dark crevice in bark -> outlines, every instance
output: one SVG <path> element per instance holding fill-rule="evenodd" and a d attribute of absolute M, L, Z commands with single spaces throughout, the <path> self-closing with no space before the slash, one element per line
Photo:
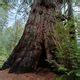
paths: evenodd
<path fill-rule="evenodd" d="M 39 14 L 42 15 L 43 13 L 43 11 L 40 11 Z"/>
<path fill-rule="evenodd" d="M 33 9 L 33 13 L 36 13 L 36 9 Z"/>
<path fill-rule="evenodd" d="M 39 67 L 47 67 L 47 62 L 46 61 L 47 57 L 46 52 L 44 40 L 43 41 L 42 45 L 41 43 L 41 48 L 42 48 L 40 57 L 38 63 L 39 61 L 38 66 Z"/>

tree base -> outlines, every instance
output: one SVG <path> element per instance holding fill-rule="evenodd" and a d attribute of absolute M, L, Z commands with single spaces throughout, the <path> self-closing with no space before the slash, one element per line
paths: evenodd
<path fill-rule="evenodd" d="M 29 19 L 25 27 L 24 33 L 23 34 L 18 44 L 15 48 L 12 53 L 8 59 L 4 64 L 2 68 L 3 69 L 9 68 L 10 70 L 10 72 L 22 72 L 26 71 L 26 72 L 30 71 L 34 71 L 35 70 L 39 67 L 49 67 L 50 65 L 49 63 L 45 61 L 46 59 L 51 60 L 54 58 L 55 58 L 56 45 L 55 40 L 56 42 L 55 38 L 56 39 L 54 35 L 55 29 L 55 16 L 54 18 L 55 14 L 54 16 L 55 13 L 53 13 L 54 11 L 54 7 L 52 7 L 49 5 L 51 7 L 47 7 L 44 5 L 45 6 L 41 5 L 43 6 L 39 5 L 35 5 L 35 3 L 32 7 L 30 17 L 29 15 Z"/>

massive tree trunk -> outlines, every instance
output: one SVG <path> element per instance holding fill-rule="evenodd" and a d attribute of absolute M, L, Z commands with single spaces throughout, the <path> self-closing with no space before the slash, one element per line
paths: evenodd
<path fill-rule="evenodd" d="M 20 71 L 27 70 L 31 69 L 29 70 L 34 69 L 40 66 L 44 66 L 46 65 L 46 61 L 45 61 L 46 59 L 51 60 L 55 57 L 56 43 L 56 39 L 54 35 L 56 20 L 55 14 L 56 10 L 60 7 L 57 7 L 61 4 L 60 3 L 56 1 L 58 0 L 34 0 L 34 2 L 31 8 L 31 9 L 30 13 L 29 18 L 26 25 L 25 24 L 25 29 L 23 34 L 18 44 L 14 49 L 12 53 L 8 59 L 4 64 L 2 68 L 4 69 L 9 68 L 11 72 L 16 71 Z"/>

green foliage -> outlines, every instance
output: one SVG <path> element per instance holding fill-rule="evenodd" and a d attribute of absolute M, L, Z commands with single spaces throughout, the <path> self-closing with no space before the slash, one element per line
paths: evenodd
<path fill-rule="evenodd" d="M 58 23 L 56 26 L 55 30 L 56 38 L 58 42 L 57 46 L 58 52 L 56 55 L 57 57 L 58 63 L 59 63 L 64 66 L 60 66 L 57 70 L 57 72 L 62 73 L 63 71 L 64 75 L 61 76 L 56 79 L 57 80 L 80 80 L 80 49 L 76 48 L 78 47 L 76 39 L 71 42 L 70 37 L 69 30 L 70 32 L 70 25 L 73 25 L 73 21 L 70 22 L 70 21 L 66 23 L 66 25 L 63 24 L 65 23 L 59 22 Z M 68 69 L 70 68 L 71 65 L 72 67 L 72 69 Z"/>
<path fill-rule="evenodd" d="M 0 7 L 1 7 L 6 10 L 10 9 L 9 8 L 9 5 L 7 1 L 8 0 L 0 0 Z"/>
<path fill-rule="evenodd" d="M 58 24 L 56 26 L 55 33 L 57 37 L 58 41 L 57 47 L 59 52 L 58 54 L 57 52 L 57 57 L 60 58 L 60 56 L 63 60 L 64 62 L 65 60 L 64 64 L 66 61 L 70 62 L 71 60 L 73 64 L 74 62 L 74 58 L 77 58 L 77 54 L 76 56 L 77 52 L 77 48 L 76 39 L 72 41 L 70 40 L 70 36 L 69 32 L 70 28 L 69 27 L 71 23 L 72 26 L 72 22 L 70 23 L 69 21 L 69 23 L 67 22 L 65 26 L 62 22 L 58 22 Z M 68 24 L 69 24 L 69 25 L 68 26 Z M 73 43 L 73 41 L 74 41 L 74 42 Z M 60 59 L 60 61 L 61 61 L 61 60 Z M 68 60 L 69 60 L 70 61 L 68 61 Z"/>
<path fill-rule="evenodd" d="M 63 66 L 61 66 L 58 68 L 58 72 L 66 72 L 67 70 L 68 69 Z"/>
<path fill-rule="evenodd" d="M 67 80 L 62 77 L 64 76 L 59 76 L 61 77 L 57 77 L 56 80 Z"/>
<path fill-rule="evenodd" d="M 80 69 L 75 69 L 77 70 L 68 71 L 70 72 L 65 72 L 65 74 L 56 78 L 56 80 L 80 80 Z"/>
<path fill-rule="evenodd" d="M 8 57 L 11 53 L 13 49 L 15 47 L 19 40 L 23 32 L 24 27 L 22 27 L 22 24 L 20 24 L 22 22 L 18 21 L 18 24 L 16 22 L 15 25 L 13 25 L 12 27 L 5 28 L 1 33 L 0 35 L 0 66 L 2 66 L 3 63 L 4 63 L 4 61 L 6 61 L 7 58 L 8 58 Z M 17 25 L 16 24 L 17 24 Z M 17 27 L 17 28 L 16 28 Z"/>

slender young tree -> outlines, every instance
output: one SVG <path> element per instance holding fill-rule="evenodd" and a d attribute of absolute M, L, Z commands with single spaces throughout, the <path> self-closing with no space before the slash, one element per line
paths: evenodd
<path fill-rule="evenodd" d="M 70 31 L 69 31 L 71 43 L 74 39 L 76 42 L 76 38 L 75 27 L 73 14 L 72 1 L 73 0 L 67 0 L 68 8 L 68 20 L 71 24 L 70 25 Z"/>

